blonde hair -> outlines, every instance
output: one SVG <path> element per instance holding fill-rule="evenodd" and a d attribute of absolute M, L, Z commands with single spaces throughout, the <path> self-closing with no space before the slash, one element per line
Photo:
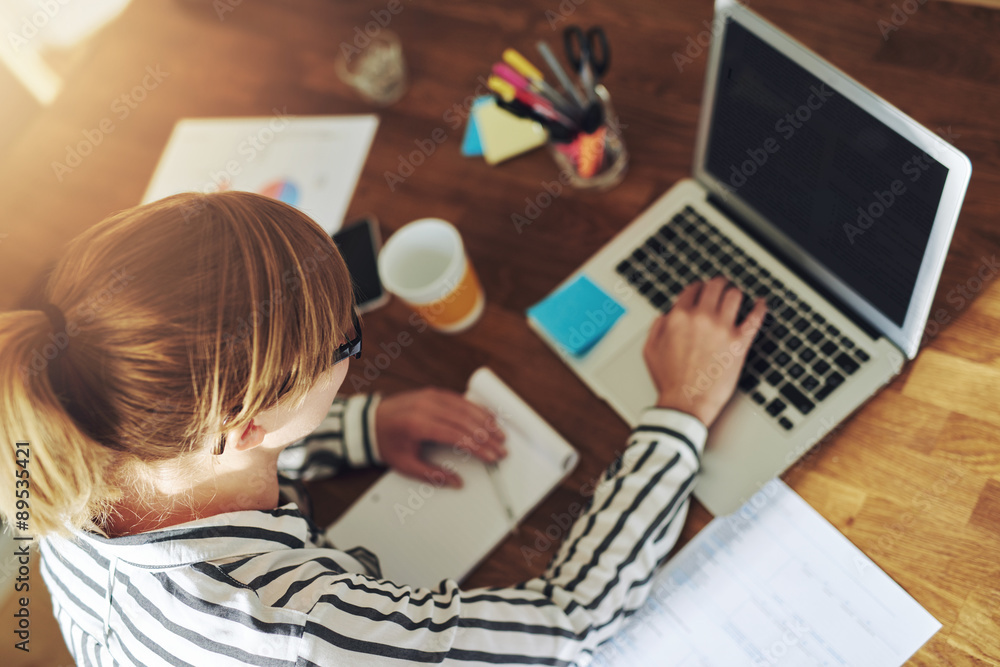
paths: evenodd
<path fill-rule="evenodd" d="M 290 388 L 286 400 L 300 401 L 329 366 L 350 322 L 353 303 L 350 274 L 333 241 L 316 222 L 290 205 L 253 193 L 231 191 L 210 194 L 184 193 L 114 214 L 74 239 L 46 283 L 45 298 L 64 312 L 67 326 L 56 332 L 43 310 L 23 310 L 0 314 L 0 437 L 10 452 L 0 458 L 0 512 L 12 522 L 18 510 L 13 487 L 18 469 L 13 450 L 17 441 L 29 442 L 28 451 L 30 533 L 64 533 L 104 517 L 121 494 L 115 480 L 128 466 L 172 460 L 200 449 L 208 436 L 222 433 L 222 418 L 233 412 L 225 428 L 243 428 L 255 414 L 276 404 L 283 384 Z"/>

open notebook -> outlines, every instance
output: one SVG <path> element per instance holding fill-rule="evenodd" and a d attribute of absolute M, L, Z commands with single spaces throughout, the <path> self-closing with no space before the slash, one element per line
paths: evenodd
<path fill-rule="evenodd" d="M 425 456 L 436 465 L 452 468 L 463 478 L 463 489 L 440 487 L 388 471 L 327 530 L 327 537 L 340 549 L 362 546 L 378 556 L 383 577 L 403 585 L 435 587 L 444 579 L 462 581 L 533 508 L 572 471 L 578 461 L 577 451 L 489 369 L 482 367 L 470 376 L 466 398 L 491 410 L 505 432 L 508 456 L 498 463 L 492 475 L 481 460 L 451 447 L 430 446 Z M 508 515 L 508 503 L 513 515 Z"/>

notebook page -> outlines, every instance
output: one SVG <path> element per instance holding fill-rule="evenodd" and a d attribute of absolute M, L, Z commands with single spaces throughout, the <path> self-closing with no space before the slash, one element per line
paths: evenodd
<path fill-rule="evenodd" d="M 596 666 L 629 666 L 651 664 L 681 667 L 731 667 L 735 665 L 790 667 L 846 666 L 855 667 L 899 667 L 939 629 L 942 625 L 828 522 L 780 480 L 769 481 L 740 511 L 713 520 L 655 575 L 649 600 L 614 638 L 601 646 L 590 664 Z"/>
<path fill-rule="evenodd" d="M 463 489 L 453 489 L 406 477 L 390 469 L 327 530 L 328 539 L 341 550 L 360 545 L 378 556 L 383 577 L 402 585 L 434 587 L 447 577 L 461 581 L 512 529 L 511 523 L 483 461 L 453 447 L 428 446 L 424 453 L 428 460 L 441 467 L 452 468 L 463 480 Z M 576 451 L 489 370 L 481 368 L 469 382 L 479 389 L 466 397 L 502 415 L 508 454 L 497 466 L 498 477 L 512 503 L 515 516 L 520 520 L 570 471 L 554 461 L 576 463 Z"/>
<path fill-rule="evenodd" d="M 505 442 L 510 454 L 497 465 L 498 476 L 505 486 L 515 514 L 519 520 L 533 509 L 577 463 L 578 455 L 575 449 L 491 371 L 484 367 L 476 371 L 470 378 L 467 399 L 488 408 L 495 414 L 507 438 Z"/>
<path fill-rule="evenodd" d="M 452 467 L 463 480 L 463 489 L 454 489 L 403 476 L 394 471 L 387 471 L 326 533 L 334 545 L 341 549 L 362 546 L 378 556 L 383 577 L 401 585 L 436 587 L 441 580 L 449 578 L 460 580 L 509 532 L 509 520 L 498 499 L 485 467 L 479 459 L 442 447 L 428 447 L 424 455 L 436 465 Z"/>

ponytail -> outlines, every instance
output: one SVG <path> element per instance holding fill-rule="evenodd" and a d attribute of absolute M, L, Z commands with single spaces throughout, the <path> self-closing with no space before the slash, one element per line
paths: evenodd
<path fill-rule="evenodd" d="M 120 494 L 105 485 L 106 473 L 115 466 L 116 454 L 87 436 L 66 412 L 50 381 L 50 370 L 67 361 L 67 331 L 54 331 L 46 313 L 38 310 L 0 313 L 0 436 L 6 451 L 0 462 L 0 511 L 12 526 L 28 534 L 41 535 L 52 532 L 66 534 L 69 526 L 83 526 L 94 516 L 100 516 Z"/>

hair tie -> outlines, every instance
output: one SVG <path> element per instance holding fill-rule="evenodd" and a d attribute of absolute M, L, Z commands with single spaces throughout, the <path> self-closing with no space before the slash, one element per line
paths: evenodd
<path fill-rule="evenodd" d="M 40 307 L 40 310 L 46 314 L 54 331 L 57 332 L 62 331 L 66 329 L 66 319 L 62 312 L 55 304 L 47 303 Z"/>

